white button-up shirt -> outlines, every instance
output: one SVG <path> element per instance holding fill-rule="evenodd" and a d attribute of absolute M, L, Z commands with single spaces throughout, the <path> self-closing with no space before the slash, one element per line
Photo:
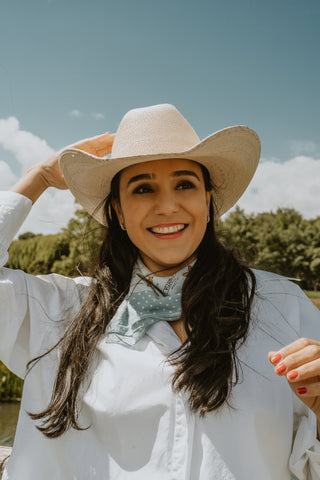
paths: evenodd
<path fill-rule="evenodd" d="M 40 412 L 47 406 L 50 399 L 58 365 L 57 349 L 40 360 L 26 377 L 16 435 L 12 454 L 3 476 L 4 480 L 91 480 L 289 480 L 291 470 L 299 480 L 320 480 L 320 444 L 316 439 L 316 418 L 292 392 L 285 379 L 276 376 L 267 358 L 268 351 L 276 351 L 301 336 L 320 339 L 320 313 L 297 286 L 283 278 L 267 272 L 255 271 L 257 279 L 257 292 L 252 311 L 252 324 L 248 340 L 238 351 L 241 368 L 240 382 L 233 388 L 230 407 L 226 406 L 201 418 L 190 412 L 186 394 L 173 394 L 171 386 L 172 367 L 166 361 L 169 354 L 182 344 L 167 321 L 160 321 L 151 327 L 143 338 L 132 349 L 118 343 L 106 343 L 104 337 L 99 341 L 88 381 L 82 386 L 79 419 L 80 426 L 89 428 L 83 431 L 70 430 L 58 439 L 49 439 L 39 432 L 26 412 Z M 23 379 L 28 361 L 49 349 L 61 337 L 67 324 L 79 308 L 87 293 L 89 280 L 85 278 L 72 279 L 57 275 L 34 276 L 1 267 L 0 275 L 0 359 L 15 373 Z M 0 256 L 3 266 L 7 259 L 7 248 L 31 208 L 31 202 L 21 195 L 10 192 L 0 195 Z"/>

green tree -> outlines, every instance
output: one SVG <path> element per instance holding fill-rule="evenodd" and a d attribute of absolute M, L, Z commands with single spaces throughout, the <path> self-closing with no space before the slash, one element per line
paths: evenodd
<path fill-rule="evenodd" d="M 20 235 L 19 234 L 18 240 L 24 240 L 35 237 L 37 235 L 31 232 L 26 232 L 24 233 Z"/>
<path fill-rule="evenodd" d="M 0 364 L 0 401 L 4 402 L 11 401 L 16 401 L 21 399 L 22 393 L 23 384 L 23 380 L 16 376 L 11 372 L 8 369 L 1 361 Z"/>
<path fill-rule="evenodd" d="M 9 259 L 8 264 L 10 268 L 21 269 L 27 273 L 36 274 L 46 274 L 51 272 L 54 262 L 64 256 L 68 256 L 69 252 L 69 246 L 64 234 L 60 233 L 55 235 L 36 235 L 27 239 L 14 241 L 9 248 Z"/>
<path fill-rule="evenodd" d="M 229 248 L 236 249 L 240 255 L 249 265 L 253 265 L 255 262 L 257 254 L 256 244 L 257 242 L 256 233 L 254 230 L 252 225 L 254 220 L 254 216 L 245 214 L 244 210 L 237 207 L 222 221 L 221 219 L 217 224 L 217 231 L 218 237 L 223 244 Z"/>
<path fill-rule="evenodd" d="M 234 246 L 250 266 L 303 280 L 303 287 L 311 290 L 320 288 L 320 217 L 313 220 L 305 220 L 295 209 L 279 209 L 275 212 L 265 212 L 255 215 L 246 215 L 243 210 L 237 208 L 222 221 L 218 222 L 218 234 L 222 242 L 228 246 Z"/>
<path fill-rule="evenodd" d="M 86 211 L 80 209 L 75 212 L 75 217 L 70 220 L 66 228 L 63 229 L 64 238 L 69 248 L 68 254 L 62 256 L 53 263 L 52 268 L 54 272 L 70 276 L 77 276 L 80 274 L 89 275 L 93 266 L 96 262 L 98 257 L 98 253 L 103 239 L 105 235 L 105 228 L 90 216 Z"/>

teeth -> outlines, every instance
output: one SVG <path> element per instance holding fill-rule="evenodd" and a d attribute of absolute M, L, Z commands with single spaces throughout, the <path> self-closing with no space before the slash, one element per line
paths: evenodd
<path fill-rule="evenodd" d="M 161 234 L 168 234 L 177 232 L 182 230 L 185 226 L 184 224 L 180 224 L 176 225 L 168 227 L 154 227 L 150 230 L 154 233 Z"/>

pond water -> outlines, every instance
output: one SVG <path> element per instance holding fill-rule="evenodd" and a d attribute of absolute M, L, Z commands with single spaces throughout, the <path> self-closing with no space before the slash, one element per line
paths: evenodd
<path fill-rule="evenodd" d="M 5 403 L 7 402 L 1 403 L 0 401 L 0 445 L 7 446 L 12 446 L 14 438 L 19 412 L 20 404 L 18 403 Z"/>

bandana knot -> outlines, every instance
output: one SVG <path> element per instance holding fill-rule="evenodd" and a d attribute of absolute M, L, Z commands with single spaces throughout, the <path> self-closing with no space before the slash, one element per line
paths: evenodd
<path fill-rule="evenodd" d="M 107 327 L 105 341 L 108 343 L 120 343 L 126 346 L 132 347 L 143 337 L 148 329 L 154 324 L 159 321 L 173 321 L 181 318 L 181 294 L 182 286 L 194 263 L 185 267 L 170 277 L 156 277 L 148 270 L 139 258 L 134 268 L 129 291 L 125 298 L 120 305 L 117 311 Z"/>

